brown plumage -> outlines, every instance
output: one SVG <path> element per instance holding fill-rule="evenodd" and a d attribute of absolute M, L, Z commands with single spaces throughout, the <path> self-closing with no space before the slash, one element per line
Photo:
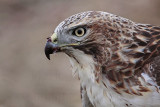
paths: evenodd
<path fill-rule="evenodd" d="M 81 88 L 82 98 L 83 107 L 126 107 L 124 106 L 142 107 L 140 106 L 147 107 L 153 106 L 155 107 L 160 106 L 160 95 L 159 91 L 160 81 L 160 53 L 160 27 L 147 24 L 142 24 L 133 22 L 129 20 L 109 13 L 104 12 L 100 12 L 88 11 L 90 12 L 85 12 L 74 15 L 61 22 L 55 30 L 55 34 L 48 39 L 45 50 L 46 56 L 49 57 L 49 54 L 56 52 L 65 52 L 69 57 L 74 71 L 72 72 L 77 72 L 79 76 L 81 84 Z"/>

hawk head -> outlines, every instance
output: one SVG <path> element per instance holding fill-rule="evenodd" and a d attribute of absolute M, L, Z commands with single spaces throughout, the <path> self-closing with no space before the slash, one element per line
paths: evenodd
<path fill-rule="evenodd" d="M 125 78 L 132 77 L 135 73 L 137 71 L 151 59 L 151 57 L 158 55 L 159 39 L 159 27 L 157 27 L 145 24 L 141 24 L 133 22 L 125 18 L 111 14 L 106 12 L 96 11 L 89 11 L 74 15 L 66 19 L 58 25 L 54 32 L 52 36 L 48 38 L 45 49 L 45 53 L 48 59 L 50 59 L 49 55 L 58 52 L 62 52 L 66 53 L 69 57 L 73 59 L 78 63 L 85 65 L 86 64 L 92 63 L 96 66 L 94 67 L 95 71 L 101 71 L 104 73 L 109 73 L 118 72 L 122 76 L 123 74 Z M 111 75 L 111 78 L 118 78 L 113 75 Z M 89 63 L 83 63 L 88 62 Z"/>
<path fill-rule="evenodd" d="M 106 63 L 106 62 L 111 60 L 113 54 L 118 48 L 118 46 L 121 41 L 120 37 L 122 32 L 125 33 L 126 32 L 125 28 L 128 27 L 132 26 L 132 22 L 124 18 L 123 19 L 115 15 L 109 13 L 97 11 L 98 12 L 91 11 L 87 11 L 89 12 L 85 12 L 74 15 L 66 19 L 58 25 L 54 32 L 54 34 L 50 37 L 48 39 L 45 49 L 45 53 L 48 59 L 50 59 L 50 54 L 52 54 L 56 52 L 64 52 L 71 57 L 74 57 L 76 60 L 76 56 L 74 53 L 75 51 L 79 52 L 83 52 L 85 54 L 92 56 L 94 60 L 101 64 Z M 124 37 L 124 42 L 128 40 L 129 43 L 131 39 L 130 37 L 129 37 Z M 122 31 L 122 27 L 124 27 L 124 30 Z"/>

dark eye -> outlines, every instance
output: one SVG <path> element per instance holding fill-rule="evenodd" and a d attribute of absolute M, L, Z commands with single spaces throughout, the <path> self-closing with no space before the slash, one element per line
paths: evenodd
<path fill-rule="evenodd" d="M 73 31 L 73 35 L 75 35 L 79 37 L 83 36 L 86 32 L 86 29 L 82 28 L 78 28 Z"/>

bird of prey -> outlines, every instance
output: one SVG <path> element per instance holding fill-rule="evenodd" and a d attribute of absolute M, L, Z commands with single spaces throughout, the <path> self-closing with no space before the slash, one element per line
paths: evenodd
<path fill-rule="evenodd" d="M 160 45 L 160 26 L 153 26 L 155 25 L 137 23 L 130 20 L 110 13 L 99 11 L 87 11 L 72 16 L 66 19 L 59 24 L 54 31 L 53 35 L 49 37 L 45 47 L 45 52 L 46 56 L 50 59 L 50 54 L 60 52 L 64 52 L 69 57 L 72 67 L 74 73 L 77 73 L 80 81 L 81 89 L 82 106 L 85 107 L 160 107 Z"/>

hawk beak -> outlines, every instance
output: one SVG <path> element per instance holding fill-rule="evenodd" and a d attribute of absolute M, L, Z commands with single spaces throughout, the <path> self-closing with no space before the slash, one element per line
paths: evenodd
<path fill-rule="evenodd" d="M 45 53 L 46 57 L 50 60 L 50 54 L 54 54 L 54 53 L 62 51 L 64 49 L 66 48 L 64 47 L 69 47 L 73 46 L 71 47 L 76 46 L 80 44 L 78 41 L 78 43 L 64 44 L 58 44 L 57 41 L 57 35 L 54 33 L 51 37 L 47 38 L 47 42 L 45 48 Z"/>
<path fill-rule="evenodd" d="M 55 33 L 50 37 L 46 39 L 48 39 L 46 44 L 45 47 L 45 53 L 46 57 L 50 60 L 50 54 L 56 53 L 57 52 L 61 50 L 57 43 L 57 37 Z"/>

